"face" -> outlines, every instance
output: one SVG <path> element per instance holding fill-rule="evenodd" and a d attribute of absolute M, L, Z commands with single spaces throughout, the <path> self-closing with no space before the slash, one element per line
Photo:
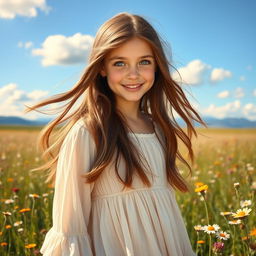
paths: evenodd
<path fill-rule="evenodd" d="M 112 90 L 116 97 L 117 104 L 124 106 L 128 104 L 138 104 L 143 96 L 153 85 L 155 77 L 155 61 L 152 50 L 148 43 L 141 39 L 137 38 L 133 38 L 122 45 L 118 48 L 111 51 L 106 57 L 104 62 L 104 66 L 100 74 L 107 77 L 108 84 L 111 90 Z"/>

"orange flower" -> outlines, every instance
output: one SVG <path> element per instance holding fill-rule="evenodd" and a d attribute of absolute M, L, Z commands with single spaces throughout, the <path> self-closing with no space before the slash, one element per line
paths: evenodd
<path fill-rule="evenodd" d="M 7 182 L 13 182 L 15 180 L 13 178 L 9 178 L 8 177 Z"/>
<path fill-rule="evenodd" d="M 13 226 L 9 225 L 6 225 L 5 228 L 7 229 L 9 229 Z"/>
<path fill-rule="evenodd" d="M 9 244 L 5 242 L 1 242 L 0 246 L 1 245 L 2 246 L 7 246 Z"/>
<path fill-rule="evenodd" d="M 198 240 L 197 243 L 200 244 L 204 244 L 206 242 L 203 240 Z"/>
<path fill-rule="evenodd" d="M 249 235 L 252 236 L 256 236 L 256 228 L 252 229 L 254 230 L 251 230 Z"/>
<path fill-rule="evenodd" d="M 30 208 L 24 208 L 19 211 L 21 213 L 27 212 L 31 210 Z"/>
<path fill-rule="evenodd" d="M 33 244 L 35 243 L 26 245 L 25 244 L 25 248 L 33 248 L 37 246 L 37 244 Z"/>

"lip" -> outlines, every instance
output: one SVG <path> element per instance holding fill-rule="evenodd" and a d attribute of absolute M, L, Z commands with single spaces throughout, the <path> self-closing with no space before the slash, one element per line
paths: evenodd
<path fill-rule="evenodd" d="M 132 84 L 122 84 L 122 85 L 126 90 L 131 91 L 136 91 L 140 90 L 141 86 L 142 88 L 143 83 L 136 83 Z M 139 86 L 135 88 L 130 88 L 126 86 L 136 86 L 137 85 Z"/>

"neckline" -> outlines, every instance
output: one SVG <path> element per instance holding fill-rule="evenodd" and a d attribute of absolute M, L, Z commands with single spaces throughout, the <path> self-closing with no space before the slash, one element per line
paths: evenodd
<path fill-rule="evenodd" d="M 153 126 L 154 132 L 152 133 L 140 133 L 128 132 L 129 135 L 133 135 L 139 137 L 155 137 L 156 135 L 156 127 L 155 122 L 151 119 L 152 124 Z"/>
<path fill-rule="evenodd" d="M 131 135 L 139 137 L 155 137 L 156 134 L 154 133 L 156 132 L 152 133 L 138 133 L 128 132 L 129 135 Z"/>

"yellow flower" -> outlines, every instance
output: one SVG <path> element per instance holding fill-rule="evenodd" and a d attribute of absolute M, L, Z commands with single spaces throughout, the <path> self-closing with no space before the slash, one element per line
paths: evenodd
<path fill-rule="evenodd" d="M 201 182 L 196 182 L 195 185 L 197 187 L 203 186 L 205 184 Z"/>
<path fill-rule="evenodd" d="M 248 216 L 251 211 L 251 209 L 246 207 L 246 208 L 241 209 L 237 210 L 237 212 L 232 214 L 233 218 L 243 218 L 247 216 Z"/>
<path fill-rule="evenodd" d="M 195 192 L 202 192 L 207 191 L 208 187 L 208 185 L 205 185 L 201 186 L 195 189 Z"/>
<path fill-rule="evenodd" d="M 27 212 L 31 210 L 30 208 L 24 208 L 19 211 L 21 213 Z"/>
<path fill-rule="evenodd" d="M 34 244 L 31 244 L 25 245 L 25 248 L 32 248 L 36 247 L 36 244 L 32 243 Z"/>

